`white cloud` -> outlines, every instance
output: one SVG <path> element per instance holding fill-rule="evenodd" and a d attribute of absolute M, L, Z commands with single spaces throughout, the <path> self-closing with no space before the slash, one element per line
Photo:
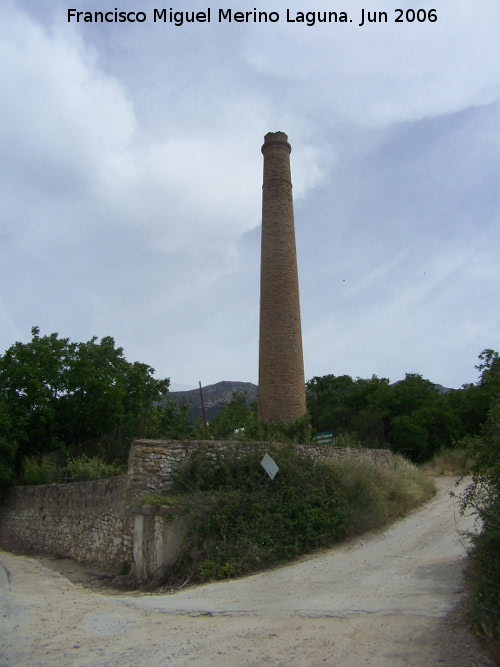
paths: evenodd
<path fill-rule="evenodd" d="M 465 381 L 481 348 L 499 346 L 494 304 L 498 287 L 498 180 L 500 173 L 498 121 L 500 64 L 497 48 L 500 6 L 491 0 L 474 5 L 468 0 L 441 0 L 436 24 L 349 26 L 238 25 L 184 26 L 67 25 L 64 8 L 55 0 L 21 1 L 0 7 L 0 83 L 4 99 L 0 111 L 2 227 L 0 278 L 5 347 L 33 324 L 81 340 L 94 335 L 114 335 L 131 359 L 142 359 L 182 384 L 230 379 L 256 380 L 260 205 L 263 135 L 270 130 L 285 130 L 291 142 L 307 376 L 332 372 L 366 376 L 374 372 L 398 379 L 411 369 L 454 387 Z M 366 0 L 364 9 L 393 10 L 387 1 Z M 88 10 L 101 9 L 99 0 L 87 0 Z M 140 7 L 151 12 L 154 2 L 147 0 Z M 359 0 L 348 11 L 360 12 Z M 273 4 L 282 13 L 285 2 Z"/>
<path fill-rule="evenodd" d="M 156 248 L 169 253 L 211 244 L 230 257 L 234 252 L 234 240 L 260 223 L 260 204 L 254 193 L 260 188 L 261 158 L 255 144 L 262 139 L 262 113 L 257 100 L 243 95 L 216 101 L 212 124 L 198 122 L 205 110 L 194 105 L 186 115 L 182 131 L 177 128 L 186 99 L 174 100 L 163 110 L 166 130 L 159 140 L 138 124 L 133 102 L 123 84 L 101 68 L 97 52 L 85 44 L 77 31 L 67 26 L 43 28 L 25 14 L 8 5 L 3 10 L 0 58 L 11 66 L 0 71 L 0 84 L 4 93 L 0 137 L 5 147 L 9 180 L 6 190 L 6 200 L 19 217 L 24 240 L 32 234 L 37 246 L 45 245 L 79 227 L 107 224 L 118 230 L 124 226 L 139 226 L 144 240 Z M 307 173 L 301 180 L 300 193 L 319 180 L 313 149 L 303 149 Z M 225 123 L 232 118 L 229 132 Z M 167 130 L 173 117 L 173 130 Z"/>
<path fill-rule="evenodd" d="M 1 69 L 1 86 L 5 96 L 2 108 L 2 140 L 12 160 L 24 169 L 32 165 L 38 178 L 55 168 L 58 176 L 69 182 L 72 171 L 77 178 L 93 174 L 97 179 L 101 172 L 118 166 L 114 156 L 127 148 L 134 131 L 134 117 L 132 108 L 118 82 L 100 71 L 96 63 L 96 55 L 87 49 L 76 33 L 68 28 L 66 35 L 59 30 L 52 32 L 31 21 L 28 15 L 9 9 L 2 9 L 0 44 L 0 58 L 10 66 Z"/>
<path fill-rule="evenodd" d="M 330 113 L 335 118 L 370 126 L 385 126 L 392 123 L 452 113 L 474 106 L 488 104 L 499 98 L 500 82 L 500 64 L 497 45 L 500 22 L 500 7 L 495 0 L 485 0 L 480 6 L 467 0 L 443 0 L 437 5 L 438 22 L 395 24 L 394 2 L 362 2 L 358 0 L 349 4 L 349 16 L 353 16 L 353 24 L 324 24 L 309 28 L 302 24 L 276 24 L 276 31 L 272 39 L 269 31 L 254 30 L 246 43 L 245 54 L 247 62 L 261 74 L 274 77 L 286 87 L 288 104 L 296 104 L 299 97 L 314 100 L 315 113 L 322 115 Z M 389 23 L 358 27 L 362 6 L 368 11 L 387 11 Z M 321 2 L 314 6 L 319 10 L 330 10 L 331 6 Z M 286 4 L 294 10 L 304 8 L 298 1 Z"/>

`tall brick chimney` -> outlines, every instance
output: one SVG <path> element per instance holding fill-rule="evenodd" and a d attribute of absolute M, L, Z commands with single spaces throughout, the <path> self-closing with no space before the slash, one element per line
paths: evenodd
<path fill-rule="evenodd" d="M 260 315 L 259 368 L 259 415 L 265 420 L 292 420 L 306 413 L 306 404 L 297 262 L 296 253 L 290 161 L 291 147 L 284 132 L 270 132 L 265 137 L 262 149 L 264 160 L 262 215 Z"/>

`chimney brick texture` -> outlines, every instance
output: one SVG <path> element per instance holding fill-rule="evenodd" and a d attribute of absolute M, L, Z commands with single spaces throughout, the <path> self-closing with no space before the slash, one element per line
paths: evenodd
<path fill-rule="evenodd" d="M 284 132 L 270 132 L 265 137 L 262 151 L 264 158 L 262 213 L 259 373 L 259 415 L 265 420 L 293 420 L 306 412 L 305 384 L 300 314 L 300 305 L 294 223 L 290 159 L 291 147 Z"/>

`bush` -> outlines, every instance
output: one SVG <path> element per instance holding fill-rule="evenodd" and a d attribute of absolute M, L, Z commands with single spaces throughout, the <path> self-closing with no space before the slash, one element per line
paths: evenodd
<path fill-rule="evenodd" d="M 26 485 L 37 485 L 55 483 L 60 482 L 63 472 L 54 455 L 47 454 L 41 457 L 30 456 L 23 458 L 21 478 L 22 483 Z"/>
<path fill-rule="evenodd" d="M 15 456 L 17 449 L 17 444 L 5 438 L 0 437 L 0 494 L 7 488 L 8 484 L 14 481 L 15 477 Z"/>
<path fill-rule="evenodd" d="M 311 442 L 311 435 L 310 417 L 308 412 L 293 420 L 284 420 L 276 422 L 266 422 L 259 418 L 257 412 L 257 403 L 253 404 L 251 408 L 247 406 L 246 397 L 246 392 L 234 392 L 229 402 L 223 406 L 220 413 L 212 419 L 208 427 L 209 438 L 217 440 L 237 440 L 286 443 L 290 444 Z M 200 421 L 195 435 L 203 440 L 206 436 L 204 424 Z"/>
<path fill-rule="evenodd" d="M 232 577 L 263 568 L 322 546 L 327 546 L 344 537 L 349 525 L 349 512 L 344 493 L 337 477 L 327 465 L 313 461 L 288 447 L 267 447 L 280 469 L 272 481 L 259 464 L 266 449 L 254 447 L 250 450 L 243 450 L 212 453 L 200 448 L 179 472 L 173 491 L 184 494 L 179 502 L 190 508 L 193 524 L 180 560 L 169 572 L 169 581 L 185 580 L 202 581 Z M 186 496 L 186 489 L 192 492 Z"/>
<path fill-rule="evenodd" d="M 36 457 L 25 457 L 22 464 L 21 481 L 23 485 L 35 485 L 81 481 L 88 481 L 112 477 L 121 473 L 114 465 L 106 463 L 97 456 L 91 457 L 84 455 L 71 458 L 65 463 L 61 463 L 61 459 L 54 453 Z"/>
<path fill-rule="evenodd" d="M 461 476 L 471 474 L 473 462 L 474 460 L 470 450 L 466 447 L 460 446 L 456 448 L 445 448 L 436 453 L 428 463 L 424 464 L 422 468 L 427 475 L 454 475 Z"/>
<path fill-rule="evenodd" d="M 8 413 L 7 407 L 4 402 L 0 400 L 0 498 L 6 490 L 9 484 L 14 481 L 16 474 L 16 454 L 18 449 L 18 445 L 15 439 L 12 426 L 12 421 Z"/>
<path fill-rule="evenodd" d="M 191 527 L 178 562 L 170 568 L 165 583 L 173 585 L 187 581 L 196 582 L 240 576 L 333 544 L 349 535 L 378 526 L 405 513 L 433 494 L 433 483 L 413 465 L 397 456 L 390 466 L 335 458 L 326 462 L 319 462 L 299 453 L 291 446 L 267 445 L 246 447 L 242 445 L 236 449 L 214 452 L 201 446 L 178 473 L 173 490 L 176 504 L 183 506 L 191 518 Z M 260 465 L 261 458 L 267 450 L 280 468 L 272 481 Z M 173 504 L 172 496 L 165 498 L 165 504 Z"/>
<path fill-rule="evenodd" d="M 312 438 L 312 431 L 310 423 L 310 417 L 307 412 L 303 415 L 293 420 L 283 420 L 276 422 L 266 422 L 258 418 L 256 410 L 249 412 L 244 425 L 239 434 L 239 439 L 252 441 L 285 443 L 290 444 L 305 444 L 311 442 Z"/>
<path fill-rule="evenodd" d="M 469 566 L 467 572 L 467 579 L 471 592 L 471 623 L 476 632 L 485 639 L 489 648 L 496 659 L 500 661 L 500 401 L 497 401 L 490 410 L 487 422 L 482 427 L 480 436 L 468 438 L 467 442 L 471 453 L 474 458 L 472 483 L 468 487 L 462 499 L 462 512 L 471 509 L 476 513 L 482 524 L 482 530 L 479 535 L 469 534 L 472 546 L 469 551 Z"/>
<path fill-rule="evenodd" d="M 189 415 L 189 407 L 186 398 L 182 397 L 181 401 L 178 404 L 174 398 L 167 395 L 163 402 L 149 409 L 146 415 L 145 437 L 149 439 L 160 439 L 185 440 L 193 437 L 195 431 L 194 426 Z"/>
<path fill-rule="evenodd" d="M 349 449 L 354 448 L 358 449 L 363 447 L 363 445 L 357 438 L 355 434 L 347 432 L 345 432 L 333 438 L 332 442 L 332 446 L 340 448 L 347 448 Z"/>
<path fill-rule="evenodd" d="M 112 477 L 117 474 L 117 472 L 114 465 L 106 464 L 103 460 L 96 456 L 88 458 L 85 454 L 78 457 L 70 458 L 67 464 L 66 469 L 67 475 L 71 481 L 88 481 Z"/>
<path fill-rule="evenodd" d="M 497 496 L 490 505 L 487 512 L 482 513 L 484 524 L 482 532 L 472 537 L 472 547 L 469 552 L 469 561 L 466 573 L 467 581 L 472 593 L 471 616 L 472 627 L 483 639 L 498 664 L 500 664 L 500 522 L 500 504 Z"/>

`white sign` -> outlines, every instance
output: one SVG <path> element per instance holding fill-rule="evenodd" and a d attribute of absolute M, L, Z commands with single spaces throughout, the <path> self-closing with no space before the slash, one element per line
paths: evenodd
<path fill-rule="evenodd" d="M 262 467 L 263 467 L 271 479 L 273 480 L 279 469 L 278 465 L 276 463 L 270 455 L 266 453 L 263 458 L 261 462 Z"/>

